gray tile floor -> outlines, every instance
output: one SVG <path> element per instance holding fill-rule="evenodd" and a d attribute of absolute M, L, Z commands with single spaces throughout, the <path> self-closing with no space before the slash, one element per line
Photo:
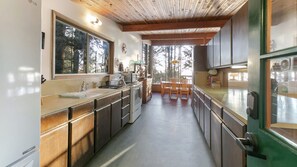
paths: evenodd
<path fill-rule="evenodd" d="M 193 114 L 190 104 L 190 99 L 188 102 L 179 100 L 175 101 L 169 100 L 168 95 L 161 97 L 161 95 L 157 93 L 153 95 L 152 100 L 142 106 L 142 115 L 132 124 L 126 125 L 112 140 L 97 153 L 87 166 L 90 167 L 214 167 L 215 165 L 213 159 Z"/>

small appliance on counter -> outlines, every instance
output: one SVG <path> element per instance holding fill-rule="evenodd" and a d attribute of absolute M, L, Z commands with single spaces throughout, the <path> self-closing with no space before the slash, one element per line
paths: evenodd
<path fill-rule="evenodd" d="M 119 88 L 126 85 L 125 80 L 124 82 L 124 78 L 122 74 L 113 74 L 115 75 L 110 75 L 109 88 Z"/>
<path fill-rule="evenodd" d="M 129 73 L 123 73 L 125 82 L 128 83 L 133 83 L 139 80 L 138 79 L 137 73 L 127 72 Z"/>

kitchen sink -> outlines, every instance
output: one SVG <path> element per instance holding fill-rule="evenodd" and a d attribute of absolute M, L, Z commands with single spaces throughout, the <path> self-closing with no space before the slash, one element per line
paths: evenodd
<path fill-rule="evenodd" d="M 105 94 L 110 90 L 106 89 L 89 89 L 89 90 L 78 92 L 68 92 L 60 94 L 59 96 L 63 98 L 89 98 L 102 95 L 103 94 Z"/>
<path fill-rule="evenodd" d="M 83 98 L 87 97 L 87 93 L 85 91 L 83 92 L 67 92 L 59 95 L 60 97 L 67 98 Z"/>

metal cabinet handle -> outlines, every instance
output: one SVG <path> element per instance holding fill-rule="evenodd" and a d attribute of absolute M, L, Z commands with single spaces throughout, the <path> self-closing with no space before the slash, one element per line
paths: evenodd
<path fill-rule="evenodd" d="M 259 154 L 258 151 L 256 138 L 254 134 L 249 132 L 246 132 L 245 134 L 245 138 L 237 138 L 235 139 L 238 146 L 249 155 L 255 157 L 266 160 L 267 159 L 266 155 Z"/>
<path fill-rule="evenodd" d="M 251 140 L 250 142 L 248 139 L 244 138 L 236 138 L 236 142 L 237 144 L 242 150 L 247 151 L 248 151 L 246 147 L 247 146 L 252 146 Z"/>

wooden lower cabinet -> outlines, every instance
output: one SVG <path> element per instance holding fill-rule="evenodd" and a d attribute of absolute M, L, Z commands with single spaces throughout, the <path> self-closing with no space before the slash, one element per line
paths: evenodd
<path fill-rule="evenodd" d="M 205 105 L 204 110 L 204 135 L 207 143 L 210 148 L 211 148 L 211 142 L 210 144 L 211 134 L 211 121 L 210 123 L 211 117 L 211 110 L 207 107 L 209 106 Z"/>
<path fill-rule="evenodd" d="M 67 166 L 68 156 L 68 124 L 65 124 L 65 125 L 58 127 L 57 128 L 42 134 L 40 138 L 40 166 L 43 167 L 47 166 L 48 167 L 65 167 Z"/>
<path fill-rule="evenodd" d="M 200 116 L 199 114 L 200 120 L 200 127 L 203 133 L 204 133 L 205 129 L 205 125 L 203 124 L 205 124 L 204 117 L 204 104 L 203 100 L 200 100 L 200 106 L 199 104 L 200 109 L 199 107 L 200 114 L 199 112 Z"/>
<path fill-rule="evenodd" d="M 222 128 L 222 155 L 223 167 L 245 167 L 246 162 L 245 161 L 245 155 L 244 151 L 242 151 L 236 143 L 236 137 L 223 123 Z"/>
<path fill-rule="evenodd" d="M 120 130 L 122 126 L 121 125 L 122 120 L 121 103 L 121 99 L 120 99 L 117 101 L 112 103 L 111 106 L 111 136 L 113 136 Z"/>
<path fill-rule="evenodd" d="M 216 167 L 221 167 L 222 165 L 222 144 L 221 140 L 222 136 L 222 122 L 220 118 L 212 111 L 211 112 L 211 151 L 215 161 Z"/>
<path fill-rule="evenodd" d="M 111 137 L 111 131 L 110 127 L 111 123 L 111 105 L 108 105 L 104 107 L 96 110 L 95 117 L 95 152 L 99 151 L 110 139 Z"/>
<path fill-rule="evenodd" d="M 196 117 L 199 123 L 200 121 L 200 99 L 197 95 L 196 108 Z"/>
<path fill-rule="evenodd" d="M 71 166 L 75 167 L 79 167 L 83 166 L 93 157 L 94 153 L 94 114 L 93 112 L 89 114 L 88 114 L 70 122 L 71 138 L 71 146 L 69 146 L 71 155 L 70 158 Z"/>

